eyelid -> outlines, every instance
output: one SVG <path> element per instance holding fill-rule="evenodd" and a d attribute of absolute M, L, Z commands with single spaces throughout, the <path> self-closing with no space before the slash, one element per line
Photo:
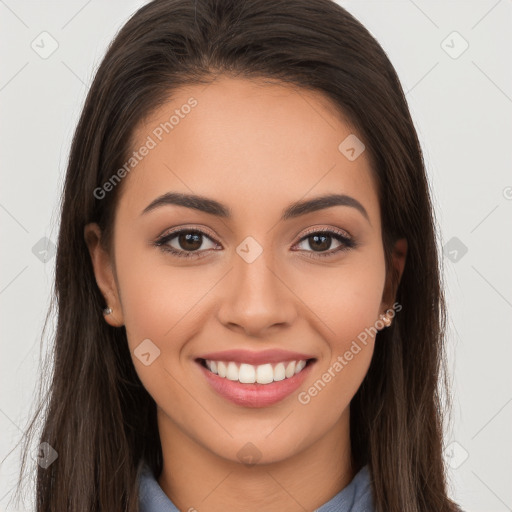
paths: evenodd
<path fill-rule="evenodd" d="M 161 234 L 156 237 L 157 240 L 161 239 L 169 235 L 174 234 L 178 234 L 183 231 L 196 231 L 206 235 L 214 241 L 217 241 L 215 236 L 212 231 L 208 228 L 204 226 L 200 225 L 184 225 L 182 226 L 177 226 L 173 228 L 164 230 Z"/>
<path fill-rule="evenodd" d="M 351 234 L 347 231 L 339 228 L 333 227 L 321 226 L 317 225 L 307 229 L 302 235 L 300 239 L 301 240 L 310 235 L 314 233 L 329 232 L 334 232 L 345 238 L 352 240 L 353 238 Z"/>

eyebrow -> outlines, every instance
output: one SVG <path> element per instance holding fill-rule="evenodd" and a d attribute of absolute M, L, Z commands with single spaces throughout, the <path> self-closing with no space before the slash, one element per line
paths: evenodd
<path fill-rule="evenodd" d="M 168 192 L 158 197 L 154 200 L 142 211 L 141 215 L 145 214 L 159 207 L 167 205 L 176 205 L 196 210 L 223 218 L 228 219 L 232 219 L 232 212 L 228 207 L 215 200 L 198 195 Z M 354 208 L 360 212 L 366 219 L 371 224 L 368 213 L 361 203 L 353 197 L 343 194 L 330 194 L 307 200 L 301 200 L 291 204 L 283 210 L 281 218 L 282 221 L 295 218 L 313 212 L 335 206 L 346 206 Z"/>

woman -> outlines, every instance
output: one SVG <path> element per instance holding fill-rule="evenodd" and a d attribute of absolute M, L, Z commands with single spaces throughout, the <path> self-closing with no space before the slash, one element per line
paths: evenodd
<path fill-rule="evenodd" d="M 37 511 L 288 510 L 411 512 L 444 512 L 460 510 L 448 496 L 442 450 L 443 419 L 439 385 L 444 365 L 445 306 L 441 287 L 434 218 L 421 150 L 398 77 L 380 45 L 348 12 L 330 0 L 154 0 L 139 10 L 116 36 L 96 74 L 74 136 L 64 190 L 56 269 L 58 320 L 54 353 L 55 367 L 44 420 L 37 478 Z"/>

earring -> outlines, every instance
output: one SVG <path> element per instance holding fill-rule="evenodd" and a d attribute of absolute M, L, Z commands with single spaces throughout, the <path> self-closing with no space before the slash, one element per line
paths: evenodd
<path fill-rule="evenodd" d="M 391 325 L 392 321 L 387 315 L 380 315 L 381 320 L 382 320 L 386 327 L 389 327 Z"/>
<path fill-rule="evenodd" d="M 108 307 L 104 309 L 103 312 L 104 315 L 108 315 L 112 313 L 113 312 L 112 308 Z"/>

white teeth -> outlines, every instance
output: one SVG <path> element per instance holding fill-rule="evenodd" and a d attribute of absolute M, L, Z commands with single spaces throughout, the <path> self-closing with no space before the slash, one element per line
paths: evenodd
<path fill-rule="evenodd" d="M 266 364 L 257 366 L 256 373 L 256 381 L 261 384 L 265 384 L 273 382 L 273 369 L 271 364 Z"/>
<path fill-rule="evenodd" d="M 238 368 L 234 362 L 229 362 L 227 367 L 226 378 L 233 381 L 238 380 Z"/>
<path fill-rule="evenodd" d="M 221 377 L 234 381 L 238 381 L 242 383 L 254 383 L 267 384 L 276 381 L 280 381 L 286 378 L 290 378 L 299 373 L 306 365 L 306 360 L 292 361 L 285 365 L 282 361 L 274 366 L 269 363 L 256 366 L 250 364 L 242 363 L 238 366 L 236 362 L 229 362 L 206 360 L 206 367 L 213 373 L 217 374 Z"/>
<path fill-rule="evenodd" d="M 225 363 L 221 361 L 217 362 L 217 367 L 218 375 L 221 377 L 225 378 L 226 376 L 227 369 Z M 213 372 L 212 368 L 209 369 Z"/>
<path fill-rule="evenodd" d="M 256 372 L 254 366 L 247 364 L 241 364 L 239 369 L 239 373 L 238 380 L 242 383 L 255 383 L 256 381 Z"/>
<path fill-rule="evenodd" d="M 274 371 L 274 375 L 273 380 L 276 381 L 280 381 L 285 379 L 285 368 L 284 363 L 279 363 L 275 366 Z"/>
<path fill-rule="evenodd" d="M 285 372 L 286 379 L 287 378 L 289 378 L 293 376 L 295 372 L 296 361 L 291 361 L 287 366 Z"/>
<path fill-rule="evenodd" d="M 306 361 L 302 360 L 298 362 L 295 369 L 295 374 L 299 373 L 305 366 L 306 365 Z"/>

